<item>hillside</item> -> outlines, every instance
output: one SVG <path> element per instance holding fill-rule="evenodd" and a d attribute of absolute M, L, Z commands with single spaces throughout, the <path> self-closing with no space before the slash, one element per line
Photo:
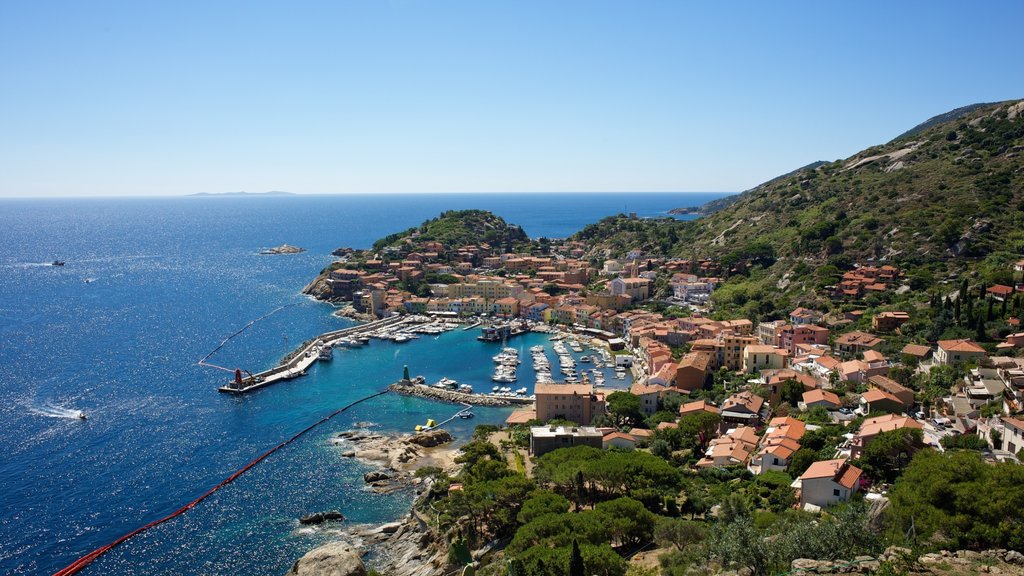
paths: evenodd
<path fill-rule="evenodd" d="M 1024 253 L 1024 100 L 963 108 L 934 118 L 887 144 L 872 147 L 844 160 L 810 166 L 740 194 L 728 207 L 692 222 L 678 223 L 631 221 L 620 215 L 576 235 L 592 244 L 591 257 L 621 254 L 623 249 L 639 248 L 667 256 L 719 259 L 727 263 L 755 259 L 767 266 L 758 274 L 759 290 L 799 301 L 814 300 L 815 290 L 835 280 L 839 272 L 856 264 L 887 262 L 903 268 L 918 287 L 929 287 L 967 271 L 988 283 L 1006 280 L 1010 264 Z"/>
<path fill-rule="evenodd" d="M 529 239 L 520 226 L 506 223 L 503 218 L 483 210 L 459 210 L 442 212 L 438 217 L 423 222 L 420 226 L 410 228 L 402 232 L 389 235 L 374 243 L 373 250 L 378 251 L 388 246 L 394 246 L 404 243 L 412 243 L 439 242 L 448 246 L 458 246 L 477 243 L 482 241 L 494 245 L 511 247 Z"/>

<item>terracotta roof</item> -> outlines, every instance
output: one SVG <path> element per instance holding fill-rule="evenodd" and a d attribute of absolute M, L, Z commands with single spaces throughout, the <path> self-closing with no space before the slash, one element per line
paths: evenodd
<path fill-rule="evenodd" d="M 984 353 L 982 348 L 972 341 L 968 339 L 959 339 L 957 340 L 942 340 L 938 341 L 938 346 L 943 349 L 949 352 Z"/>
<path fill-rule="evenodd" d="M 681 404 L 679 411 L 681 415 L 691 414 L 697 412 L 704 411 L 716 414 L 721 414 L 721 409 L 702 400 Z"/>
<path fill-rule="evenodd" d="M 723 411 L 729 410 L 736 407 L 740 407 L 745 409 L 753 414 L 758 414 L 765 400 L 761 397 L 748 391 L 733 394 L 726 399 L 722 407 Z"/>
<path fill-rule="evenodd" d="M 623 439 L 632 442 L 636 442 L 636 438 L 628 434 L 620 432 L 612 432 L 602 437 L 604 442 L 615 439 Z"/>
<path fill-rule="evenodd" d="M 902 349 L 902 353 L 920 358 L 924 358 L 926 356 L 931 352 L 931 348 L 927 346 L 915 344 L 908 344 Z"/>
<path fill-rule="evenodd" d="M 838 484 L 851 490 L 857 483 L 862 474 L 861 470 L 847 463 L 846 459 L 837 459 L 835 460 L 821 461 L 812 463 L 811 465 L 800 478 L 803 480 L 830 478 Z"/>
<path fill-rule="evenodd" d="M 802 399 L 805 404 L 808 404 L 825 401 L 835 406 L 841 406 L 841 400 L 836 394 L 822 389 L 814 389 L 803 394 Z"/>
<path fill-rule="evenodd" d="M 904 403 L 891 394 L 881 389 L 872 389 L 865 392 L 861 397 L 865 402 L 872 403 L 884 400 L 888 400 L 902 405 Z"/>
<path fill-rule="evenodd" d="M 891 414 L 868 419 L 864 421 L 857 436 L 862 438 L 867 437 L 872 437 L 884 432 L 905 428 L 910 429 L 923 429 L 923 424 L 908 417 Z"/>

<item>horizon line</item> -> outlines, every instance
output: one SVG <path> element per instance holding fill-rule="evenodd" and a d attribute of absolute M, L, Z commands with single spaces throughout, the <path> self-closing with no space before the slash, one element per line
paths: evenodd
<path fill-rule="evenodd" d="M 532 191 L 414 191 L 392 192 L 298 192 L 278 191 L 256 192 L 241 191 L 233 192 L 198 192 L 174 194 L 122 194 L 48 195 L 0 196 L 0 200 L 86 199 L 134 199 L 157 198 L 214 198 L 223 197 L 227 198 L 248 197 L 281 197 L 346 196 L 399 195 L 423 195 L 518 194 L 528 195 L 539 194 L 703 194 L 739 194 L 743 191 L 692 191 L 638 190 L 564 191 Z"/>

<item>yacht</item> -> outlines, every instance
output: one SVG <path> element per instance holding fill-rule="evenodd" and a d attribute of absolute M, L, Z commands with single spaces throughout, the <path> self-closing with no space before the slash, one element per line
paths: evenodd
<path fill-rule="evenodd" d="M 409 337 L 403 334 L 399 334 L 395 336 L 394 335 L 393 341 L 397 343 L 404 343 L 409 341 Z"/>
<path fill-rule="evenodd" d="M 331 361 L 333 358 L 333 347 L 329 345 L 325 345 L 320 348 L 318 355 L 318 360 L 323 361 Z"/>

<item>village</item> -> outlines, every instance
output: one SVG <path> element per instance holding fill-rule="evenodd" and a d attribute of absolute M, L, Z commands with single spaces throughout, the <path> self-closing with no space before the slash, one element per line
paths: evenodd
<path fill-rule="evenodd" d="M 537 383 L 534 406 L 512 412 L 505 424 L 530 428 L 529 454 L 536 458 L 556 448 L 579 445 L 626 449 L 649 448 L 666 455 L 683 445 L 695 446 L 690 462 L 696 469 L 738 467 L 757 473 L 789 471 L 799 506 L 816 511 L 863 491 L 882 498 L 886 476 L 857 467 L 876 438 L 915 431 L 914 441 L 938 450 L 978 440 L 988 459 L 1015 462 L 1024 446 L 1024 419 L 1014 417 L 1024 397 L 1024 358 L 1015 357 L 1024 345 L 1024 332 L 1008 333 L 1003 342 L 985 348 L 969 338 L 900 344 L 901 327 L 917 315 L 935 313 L 929 309 L 885 310 L 866 315 L 860 302 L 874 294 L 908 292 L 905 274 L 893 265 L 857 265 L 828 290 L 833 301 L 850 304 L 840 313 L 797 307 L 783 318 L 754 321 L 744 318 L 718 319 L 708 303 L 724 276 L 737 273 L 711 260 L 664 259 L 631 250 L 622 258 L 604 260 L 599 268 L 583 258 L 588 246 L 576 241 L 544 241 L 545 254 L 504 252 L 485 242 L 454 247 L 434 241 L 420 241 L 413 235 L 376 253 L 344 250 L 327 275 L 328 299 L 347 302 L 360 314 L 379 318 L 402 314 L 423 314 L 449 318 L 477 317 L 482 322 L 521 319 L 544 323 L 631 357 L 635 379 L 628 392 L 607 393 L 587 383 Z M 1019 319 L 1008 316 L 1008 305 L 1020 308 L 1020 286 L 978 286 L 978 310 L 987 301 L 989 317 L 1000 308 L 1008 329 L 1019 327 Z M 708 435 L 687 443 L 671 431 L 693 429 L 693 421 L 711 422 Z M 915 390 L 910 382 L 938 382 L 932 371 L 945 377 L 945 389 Z M 667 283 L 667 297 L 652 301 L 658 283 Z M 942 311 L 953 308 L 949 297 L 931 305 Z M 959 320 L 963 295 L 952 298 Z M 815 436 L 808 450 L 802 444 L 808 434 Z M 1024 261 L 1016 264 L 1015 273 L 1024 272 Z"/>

